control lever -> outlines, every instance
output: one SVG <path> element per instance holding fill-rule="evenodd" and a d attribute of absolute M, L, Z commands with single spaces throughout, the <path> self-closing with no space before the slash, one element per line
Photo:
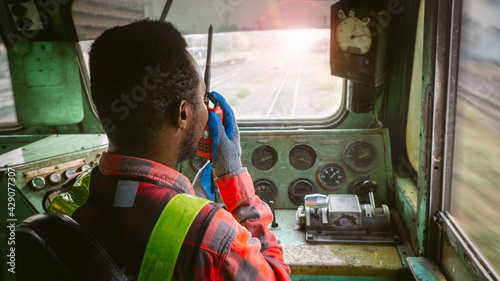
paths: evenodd
<path fill-rule="evenodd" d="M 295 230 L 304 229 L 306 241 L 310 243 L 358 243 L 362 244 L 367 243 L 390 244 L 397 243 L 399 240 L 398 235 L 393 235 L 390 224 L 390 214 L 388 206 L 383 204 L 377 208 L 374 195 L 378 188 L 377 182 L 369 180 L 364 180 L 356 183 L 355 186 L 357 193 L 362 196 L 368 195 L 370 202 L 363 205 L 356 194 L 332 194 L 328 195 L 318 194 L 312 194 L 304 196 L 304 204 L 298 207 L 296 214 L 297 225 Z"/>
<path fill-rule="evenodd" d="M 383 214 L 384 212 L 383 208 L 379 207 L 376 207 L 375 202 L 374 194 L 378 189 L 378 184 L 374 181 L 370 180 L 366 180 L 361 183 L 360 187 L 361 191 L 368 194 L 371 207 L 375 214 Z"/>
<path fill-rule="evenodd" d="M 273 228 L 274 228 L 278 227 L 278 223 L 276 223 L 276 217 L 275 212 L 274 201 L 270 200 L 272 201 L 269 201 L 269 205 L 273 216 L 273 220 L 271 226 Z"/>
<path fill-rule="evenodd" d="M 306 206 L 313 209 L 314 211 L 314 216 L 317 221 L 319 218 L 318 213 L 318 209 L 324 208 L 328 207 L 328 199 L 327 195 L 319 194 L 309 194 L 304 197 L 304 202 L 305 206 Z"/>
<path fill-rule="evenodd" d="M 319 194 L 309 194 L 311 195 L 306 195 L 304 199 L 305 203 L 306 206 L 312 208 L 324 208 L 328 206 L 328 199 L 327 195 Z"/>

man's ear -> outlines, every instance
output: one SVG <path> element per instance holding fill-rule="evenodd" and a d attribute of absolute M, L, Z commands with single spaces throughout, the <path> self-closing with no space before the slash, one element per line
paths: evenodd
<path fill-rule="evenodd" d="M 191 109 L 189 103 L 185 100 L 181 100 L 176 103 L 175 107 L 174 120 L 173 120 L 176 126 L 180 129 L 186 129 L 188 125 L 187 119 L 189 118 L 191 113 Z"/>

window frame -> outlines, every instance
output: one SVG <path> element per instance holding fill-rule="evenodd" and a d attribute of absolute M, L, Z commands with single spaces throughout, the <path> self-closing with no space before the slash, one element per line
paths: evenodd
<path fill-rule="evenodd" d="M 431 223 L 431 227 L 437 232 L 432 234 L 437 236 L 439 242 L 435 252 L 436 259 L 442 267 L 451 266 L 450 261 L 443 256 L 444 239 L 451 245 L 462 262 L 476 280 L 500 280 L 498 273 L 494 271 L 486 259 L 474 245 L 450 212 L 452 190 L 453 162 L 455 138 L 459 71 L 463 0 L 456 0 L 446 3 L 442 0 L 439 3 L 437 30 L 436 55 L 435 61 L 436 69 L 434 84 L 436 88 L 434 104 L 432 151 L 433 158 L 431 167 L 430 186 L 439 186 L 440 188 L 430 190 L 432 200 L 429 200 L 429 213 L 435 223 Z M 444 159 L 439 164 L 436 158 Z M 440 110 L 446 114 L 439 114 Z"/>

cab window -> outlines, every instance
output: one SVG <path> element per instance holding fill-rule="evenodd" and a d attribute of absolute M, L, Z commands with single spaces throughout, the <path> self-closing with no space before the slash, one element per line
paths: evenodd
<path fill-rule="evenodd" d="M 208 26 L 212 23 L 214 30 L 212 58 L 211 90 L 217 91 L 224 95 L 233 108 L 239 121 L 274 122 L 292 123 L 296 121 L 330 120 L 334 121 L 340 116 L 344 97 L 343 79 L 330 75 L 329 58 L 330 30 L 330 5 L 337 1 L 278 1 L 274 0 L 234 1 L 216 0 L 218 1 L 174 1 L 166 19 L 174 24 L 183 34 L 188 44 L 188 50 L 197 61 L 202 73 L 204 73 L 206 62 Z M 92 40 L 106 29 L 113 26 L 126 24 L 138 19 L 145 18 L 159 19 L 166 0 L 136 1 L 115 0 L 104 3 L 91 0 L 76 0 L 73 5 L 73 16 L 76 28 L 83 50 L 87 50 Z"/>
<path fill-rule="evenodd" d="M 10 79 L 10 71 L 6 47 L 1 38 L 0 39 L 0 126 L 17 125 L 17 120 L 14 102 L 11 80 Z"/>
<path fill-rule="evenodd" d="M 500 273 L 500 214 L 498 207 L 500 200 L 500 59 L 500 3 L 493 1 L 463 0 L 463 6 L 458 85 L 457 90 L 456 120 L 450 212 L 463 230 L 494 269 Z"/>

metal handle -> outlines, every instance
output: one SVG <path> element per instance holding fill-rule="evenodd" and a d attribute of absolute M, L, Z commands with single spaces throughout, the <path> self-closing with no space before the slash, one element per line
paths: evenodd
<path fill-rule="evenodd" d="M 327 195 L 319 194 L 309 194 L 311 195 L 306 195 L 304 199 L 305 203 L 306 206 L 312 208 L 324 208 L 328 206 L 328 199 Z"/>

